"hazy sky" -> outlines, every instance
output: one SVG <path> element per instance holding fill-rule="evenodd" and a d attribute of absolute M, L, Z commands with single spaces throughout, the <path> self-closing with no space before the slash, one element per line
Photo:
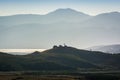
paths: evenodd
<path fill-rule="evenodd" d="M 70 8 L 86 13 L 91 15 L 95 15 L 101 13 L 116 11 L 120 11 L 120 0 L 0 0 L 0 13 L 1 17 L 3 15 L 7 15 L 22 14 L 45 14 L 56 9 L 61 8 Z"/>

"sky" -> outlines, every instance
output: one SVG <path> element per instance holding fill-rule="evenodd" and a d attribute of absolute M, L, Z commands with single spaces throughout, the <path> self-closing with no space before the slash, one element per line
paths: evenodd
<path fill-rule="evenodd" d="M 19 14 L 46 14 L 59 8 L 71 8 L 81 12 L 83 12 L 90 15 L 96 15 L 102 13 L 117 11 L 119 11 L 120 13 L 120 0 L 0 0 L 0 16 L 12 15 Z"/>

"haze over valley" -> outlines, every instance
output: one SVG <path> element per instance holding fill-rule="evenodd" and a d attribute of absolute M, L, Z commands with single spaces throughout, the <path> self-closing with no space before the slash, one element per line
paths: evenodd
<path fill-rule="evenodd" d="M 120 36 L 119 38 L 120 30 L 119 32 L 120 29 L 119 24 L 120 26 L 119 20 L 120 22 L 120 13 L 118 12 L 114 12 L 104 13 L 94 16 L 89 15 L 79 11 L 69 8 L 66 8 L 62 9 L 58 9 L 49 13 L 45 15 L 27 14 L 23 14 L 8 16 L 1 16 L 0 19 L 0 48 L 3 49 L 48 49 L 53 45 L 61 44 L 65 43 L 71 46 L 84 49 L 92 46 L 102 45 L 119 44 L 120 42 Z"/>

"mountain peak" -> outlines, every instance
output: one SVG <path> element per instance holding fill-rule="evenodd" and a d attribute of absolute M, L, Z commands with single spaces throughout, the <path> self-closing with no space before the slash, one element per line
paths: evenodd
<path fill-rule="evenodd" d="M 75 10 L 70 8 L 60 8 L 55 10 L 57 12 L 79 12 Z"/>
<path fill-rule="evenodd" d="M 75 15 L 73 16 L 77 15 L 81 15 L 88 16 L 88 15 L 83 13 L 70 8 L 59 8 L 61 9 L 57 9 L 54 11 L 47 14 L 50 15 L 66 15 L 64 16 L 68 15 L 72 15 L 70 16 Z"/>

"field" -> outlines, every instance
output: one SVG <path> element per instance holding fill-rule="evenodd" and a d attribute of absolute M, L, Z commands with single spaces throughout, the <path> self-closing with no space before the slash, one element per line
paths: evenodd
<path fill-rule="evenodd" d="M 0 80 L 120 80 L 120 73 L 118 72 L 108 72 L 110 73 L 106 72 L 89 72 L 85 73 L 87 72 L 83 73 L 71 73 L 63 74 L 65 73 L 61 74 L 63 73 L 57 74 L 59 73 L 50 74 L 46 73 L 48 74 L 40 74 L 40 72 L 0 72 Z"/>

